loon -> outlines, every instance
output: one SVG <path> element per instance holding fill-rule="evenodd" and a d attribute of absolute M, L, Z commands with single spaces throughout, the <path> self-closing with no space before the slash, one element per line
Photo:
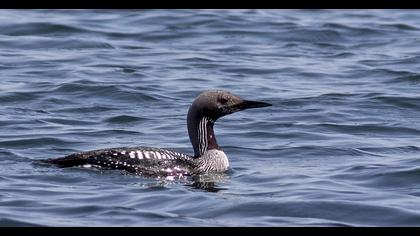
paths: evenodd
<path fill-rule="evenodd" d="M 217 119 L 229 114 L 246 109 L 271 106 L 271 104 L 265 102 L 245 100 L 227 91 L 219 90 L 211 90 L 200 93 L 190 107 L 188 112 L 187 121 L 188 132 L 190 141 L 194 150 L 194 156 L 188 155 L 170 150 L 150 147 L 125 147 L 95 150 L 91 151 L 76 153 L 64 157 L 45 159 L 40 161 L 44 163 L 54 164 L 60 167 L 85 166 L 89 167 L 91 166 L 108 169 L 117 169 L 144 176 L 171 176 L 178 177 L 217 172 L 223 172 L 229 169 L 229 162 L 227 156 L 222 150 L 217 143 L 213 127 Z"/>

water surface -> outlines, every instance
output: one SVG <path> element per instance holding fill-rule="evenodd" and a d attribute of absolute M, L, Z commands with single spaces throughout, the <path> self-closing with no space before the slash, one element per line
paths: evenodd
<path fill-rule="evenodd" d="M 40 225 L 45 226 L 418 226 L 420 221 L 420 84 L 420 10 L 146 10 L 0 10 L 0 226 Z M 226 89 L 245 98 L 270 102 L 272 107 L 245 111 L 222 118 L 215 126 L 218 142 L 228 155 L 232 169 L 225 174 L 184 180 L 170 181 L 132 176 L 116 171 L 101 171 L 85 168 L 63 169 L 32 164 L 36 160 L 61 156 L 75 152 L 103 148 L 138 145 L 167 148 L 192 154 L 186 127 L 186 113 L 193 99 L 202 91 L 208 89 Z"/>

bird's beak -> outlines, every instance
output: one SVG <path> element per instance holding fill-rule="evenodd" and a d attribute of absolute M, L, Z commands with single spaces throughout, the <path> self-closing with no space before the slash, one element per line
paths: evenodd
<path fill-rule="evenodd" d="M 252 108 L 258 108 L 263 107 L 272 106 L 272 104 L 264 102 L 256 101 L 244 100 L 232 106 L 232 109 L 235 113 L 235 111 L 239 111 Z"/>

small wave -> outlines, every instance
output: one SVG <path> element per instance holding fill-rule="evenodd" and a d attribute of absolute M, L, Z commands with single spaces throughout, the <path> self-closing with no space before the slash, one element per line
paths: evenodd
<path fill-rule="evenodd" d="M 70 108 L 66 108 L 51 110 L 49 111 L 56 112 L 60 112 L 73 114 L 74 113 L 84 114 L 93 113 L 109 112 L 110 111 L 118 110 L 117 108 L 101 106 L 91 106 L 89 107 L 80 107 Z"/>
<path fill-rule="evenodd" d="M 101 88 L 101 85 L 95 85 L 94 83 L 90 84 L 86 84 L 78 82 L 75 81 L 75 82 L 64 83 L 54 87 L 55 88 L 50 89 L 51 92 L 56 93 L 64 93 L 83 92 L 87 92 L 92 91 L 92 88 Z"/>
<path fill-rule="evenodd" d="M 10 151 L 6 149 L 0 149 L 0 154 L 2 157 L 1 161 L 10 160 L 16 161 L 19 160 L 27 160 L 26 158 L 19 154 L 12 151 Z"/>
<path fill-rule="evenodd" d="M 252 75 L 266 75 L 279 73 L 282 70 L 278 69 L 274 69 L 256 68 L 249 68 L 245 67 L 241 68 L 233 68 L 232 67 L 228 68 L 222 69 L 222 71 L 230 73 L 234 73 Z"/>
<path fill-rule="evenodd" d="M 126 115 L 117 115 L 119 116 L 114 116 L 106 119 L 103 121 L 110 123 L 116 124 L 125 123 L 130 123 L 138 121 L 147 120 L 144 118 L 138 117 Z"/>
<path fill-rule="evenodd" d="M 83 84 L 76 82 L 72 82 L 70 83 L 66 83 L 59 85 L 49 91 L 54 93 L 63 94 L 70 94 L 79 96 L 83 97 L 88 96 L 101 97 L 104 99 L 109 99 L 140 102 L 143 101 L 157 101 L 161 100 L 155 97 L 155 96 L 130 89 L 131 90 L 124 90 L 123 86 L 117 85 L 103 85 L 98 83 L 92 84 Z"/>
<path fill-rule="evenodd" d="M 7 27 L 1 27 L 1 34 L 5 35 L 14 36 L 22 36 L 31 35 L 29 36 L 38 35 L 52 34 L 57 35 L 64 35 L 82 33 L 87 33 L 88 31 L 82 29 L 74 26 L 65 25 L 61 24 L 44 22 L 32 22 L 34 23 L 15 24 L 11 25 L 7 25 Z"/>
<path fill-rule="evenodd" d="M 393 96 L 388 96 L 380 95 L 382 96 L 378 96 L 374 97 L 374 99 L 382 103 L 391 105 L 396 106 L 400 108 L 406 108 L 413 109 L 417 110 L 420 109 L 420 97 L 413 97 Z"/>
<path fill-rule="evenodd" d="M 192 57 L 185 57 L 178 60 L 189 62 L 218 62 L 212 59 L 201 56 L 194 56 Z"/>
<path fill-rule="evenodd" d="M 415 225 L 420 218 L 419 214 L 413 213 L 396 207 L 373 204 L 368 204 L 339 200 L 331 201 L 323 200 L 299 201 L 290 200 L 281 202 L 275 201 L 255 202 L 242 202 L 231 206 L 227 206 L 223 209 L 209 210 L 212 215 L 221 215 L 235 218 L 240 217 L 242 221 L 248 221 L 253 218 L 253 222 L 249 222 L 251 225 L 261 221 L 260 217 L 268 216 L 275 217 L 280 220 L 284 217 L 296 217 L 304 219 L 312 219 L 327 220 L 338 223 L 355 225 L 359 226 L 388 225 L 392 222 L 398 225 Z"/>
<path fill-rule="evenodd" d="M 397 77 L 386 82 L 389 83 L 401 83 L 401 82 L 405 83 L 409 83 L 415 85 L 419 84 L 420 82 L 420 74 L 416 74 L 412 73 L 409 75 L 405 75 Z"/>
<path fill-rule="evenodd" d="M 124 73 L 131 74 L 137 71 L 136 70 L 136 69 L 125 67 L 126 68 L 122 68 L 122 72 Z"/>
<path fill-rule="evenodd" d="M 336 42 L 340 41 L 342 42 L 346 40 L 338 31 L 334 30 L 321 30 L 305 29 L 302 29 L 298 30 L 292 30 L 283 32 L 276 37 L 278 37 L 282 40 L 287 41 L 307 42 L 311 43 L 330 42 Z"/>
<path fill-rule="evenodd" d="M 411 56 L 412 55 L 398 58 L 393 57 L 385 59 L 373 59 L 359 60 L 358 63 L 370 66 L 378 67 L 379 66 L 387 66 L 389 65 L 394 66 L 401 65 L 405 67 L 409 65 L 417 66 L 420 62 L 420 56 L 417 55 Z M 381 45 L 380 44 L 379 42 L 376 46 L 377 46 Z M 389 45 L 389 42 L 385 43 Z"/>
<path fill-rule="evenodd" d="M 365 179 L 360 178 L 359 181 L 361 181 L 361 185 L 387 189 L 404 189 L 404 192 L 409 194 L 412 192 L 410 187 L 417 184 L 420 177 L 420 167 L 401 167 L 385 166 L 381 166 L 362 174 L 361 174 Z"/>
<path fill-rule="evenodd" d="M 351 125 L 340 124 L 330 123 L 318 123 L 320 124 L 315 124 L 313 125 L 318 126 L 326 128 L 340 132 L 350 134 L 376 133 L 378 134 L 382 133 L 383 134 L 394 134 L 409 135 L 407 134 L 414 135 L 420 135 L 420 130 L 414 128 L 404 127 L 393 126 L 373 124 Z"/>
<path fill-rule="evenodd" d="M 45 225 L 28 222 L 20 220 L 16 220 L 11 218 L 0 218 L 0 227 L 41 227 L 45 226 Z"/>
<path fill-rule="evenodd" d="M 191 38 L 198 35 L 194 32 L 184 32 L 181 34 L 177 34 L 172 32 L 162 31 L 158 30 L 160 31 L 154 31 L 146 33 L 148 34 L 143 34 L 139 35 L 140 39 L 146 41 L 162 41 L 179 40 L 187 38 Z"/>
<path fill-rule="evenodd" d="M 379 157 L 384 156 L 377 153 L 370 151 L 365 150 L 363 149 L 357 148 L 353 148 L 354 151 L 359 152 L 363 154 L 366 154 L 372 156 L 377 156 Z"/>
<path fill-rule="evenodd" d="M 0 40 L 2 44 L 6 45 L 9 48 L 17 49 L 22 50 L 76 50 L 99 49 L 114 49 L 113 45 L 104 41 L 96 41 L 80 39 L 74 39 L 52 38 L 54 39 L 37 36 L 31 36 L 25 40 L 16 40 L 15 36 L 4 36 L 4 38 Z"/>
<path fill-rule="evenodd" d="M 395 24 L 379 24 L 379 27 L 383 29 L 391 28 L 392 29 L 403 30 L 416 31 L 420 29 L 416 27 L 415 26 L 401 23 L 397 23 Z"/>
<path fill-rule="evenodd" d="M 326 23 L 322 25 L 321 24 L 321 28 L 333 29 L 334 30 L 340 31 L 344 34 L 348 36 L 359 36 L 363 35 L 364 37 L 369 36 L 377 35 L 377 36 L 385 34 L 383 30 L 375 29 L 371 27 L 358 27 L 337 23 Z"/>
<path fill-rule="evenodd" d="M 362 171 L 368 171 L 375 170 L 382 167 L 386 167 L 388 165 L 384 164 L 367 164 L 363 165 L 354 165 L 346 168 L 342 170 L 343 172 L 351 174 L 354 173 L 358 172 L 359 173 Z M 342 174 L 338 175 L 336 176 L 342 176 L 340 175 Z"/>
<path fill-rule="evenodd" d="M 338 157 L 353 156 L 366 156 L 366 154 L 359 151 L 357 151 L 352 148 L 344 148 L 329 146 L 302 145 L 294 147 L 290 145 L 279 148 L 262 149 L 254 148 L 246 148 L 248 149 L 243 148 L 233 147 L 234 150 L 239 151 L 242 149 L 246 149 L 246 153 L 250 153 L 255 156 L 262 157 L 269 159 L 280 155 L 284 158 L 295 158 L 300 157 L 298 158 L 307 157 L 309 158 L 314 157 L 321 157 L 334 156 Z M 265 153 L 262 156 L 261 153 Z"/>
<path fill-rule="evenodd" d="M 40 95 L 34 92 L 10 92 L 8 93 L 3 93 L 3 95 L 0 95 L 0 104 L 3 103 L 26 102 L 30 102 L 29 101 L 38 99 L 40 96 Z"/>
<path fill-rule="evenodd" d="M 85 131 L 73 133 L 67 133 L 70 134 L 83 134 L 84 136 L 91 137 L 114 137 L 117 135 L 121 136 L 124 135 L 134 135 L 138 137 L 141 132 L 137 131 L 127 130 L 115 129 L 111 129 L 109 130 L 91 131 Z"/>
<path fill-rule="evenodd" d="M 303 106 L 313 104 L 318 104 L 323 102 L 327 102 L 327 103 L 351 100 L 365 96 L 366 96 L 366 94 L 356 93 L 326 93 L 314 96 L 301 97 L 285 99 L 281 101 L 281 105 L 288 106 Z"/>
<path fill-rule="evenodd" d="M 34 138 L 16 139 L 12 140 L 0 141 L 0 147 L 7 148 L 28 148 L 37 147 L 45 145 L 54 145 L 56 146 L 61 145 L 59 146 L 67 145 L 70 143 L 76 143 L 78 142 L 66 140 L 61 138 L 45 137 L 40 137 L 38 138 Z"/>
<path fill-rule="evenodd" d="M 368 147 L 356 148 L 357 151 L 360 151 L 364 152 L 369 153 L 380 156 L 391 154 L 393 155 L 398 154 L 413 154 L 420 153 L 420 148 L 415 146 L 398 146 L 396 147 Z"/>
<path fill-rule="evenodd" d="M 356 55 L 355 53 L 349 52 L 341 52 L 337 53 L 334 53 L 330 55 L 327 56 L 327 57 L 340 59 L 341 58 L 348 58 L 355 57 Z"/>
<path fill-rule="evenodd" d="M 370 174 L 373 177 L 377 177 L 377 181 L 375 181 L 376 183 L 380 182 L 384 184 L 386 186 L 394 186 L 409 185 L 413 183 L 416 183 L 420 177 L 420 167 L 393 167 L 387 166 L 383 168 L 377 168 L 378 171 Z"/>
<path fill-rule="evenodd" d="M 85 121 L 78 119 L 73 119 L 55 118 L 48 118 L 46 119 L 40 119 L 40 121 L 48 124 L 52 124 L 69 125 L 75 125 L 88 126 L 96 124 L 96 122 L 89 121 Z"/>
<path fill-rule="evenodd" d="M 411 186 L 415 186 L 417 184 L 420 177 L 420 168 L 416 166 L 407 166 L 409 163 L 404 160 L 396 161 L 395 160 L 391 162 L 382 164 L 381 163 L 361 164 L 351 166 L 342 170 L 342 172 L 329 177 L 343 180 L 344 179 L 349 182 L 362 186 L 367 186 L 371 188 L 386 189 L 388 190 L 403 189 L 404 193 L 411 194 Z"/>

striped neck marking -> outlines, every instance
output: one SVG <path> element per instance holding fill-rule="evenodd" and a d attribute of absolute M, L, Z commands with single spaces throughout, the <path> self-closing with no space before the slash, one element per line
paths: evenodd
<path fill-rule="evenodd" d="M 198 128 L 198 133 L 199 149 L 200 155 L 203 155 L 206 150 L 207 150 L 208 146 L 208 140 L 210 137 L 210 139 L 214 138 L 213 130 L 208 131 L 208 125 L 213 126 L 214 122 L 213 120 L 205 116 L 200 120 Z"/>

